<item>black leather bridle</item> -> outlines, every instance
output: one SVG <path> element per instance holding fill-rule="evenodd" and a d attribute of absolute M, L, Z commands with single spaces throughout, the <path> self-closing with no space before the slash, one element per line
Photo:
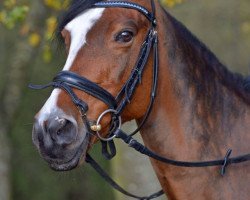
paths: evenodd
<path fill-rule="evenodd" d="M 33 89 L 42 89 L 50 87 L 60 88 L 66 91 L 69 95 L 74 103 L 79 109 L 83 118 L 83 120 L 87 127 L 89 134 L 94 134 L 102 141 L 102 154 L 108 159 L 115 157 L 116 151 L 113 139 L 118 138 L 122 140 L 137 151 L 150 157 L 165 163 L 181 167 L 197 167 L 222 166 L 221 173 L 224 176 L 226 168 L 229 164 L 238 163 L 250 160 L 250 154 L 245 155 L 233 158 L 229 158 L 232 151 L 231 149 L 228 150 L 224 159 L 211 161 L 199 162 L 188 162 L 172 160 L 161 156 L 155 153 L 137 141 L 132 137 L 142 128 L 148 117 L 152 108 L 156 95 L 158 75 L 158 45 L 157 22 L 155 16 L 155 7 L 154 0 L 151 0 L 152 11 L 150 12 L 145 8 L 135 3 L 122 1 L 108 1 L 95 3 L 92 7 L 96 8 L 100 7 L 104 8 L 117 7 L 137 10 L 145 16 L 149 20 L 151 25 L 147 33 L 146 38 L 141 47 L 140 53 L 137 61 L 128 79 L 116 97 L 114 97 L 107 91 L 95 83 L 70 71 L 62 71 L 56 75 L 52 82 L 46 85 L 29 85 Z M 121 130 L 121 115 L 123 110 L 130 102 L 137 87 L 141 82 L 144 70 L 151 52 L 153 53 L 153 69 L 152 86 L 150 96 L 150 101 L 147 110 L 141 123 L 133 133 L 127 134 Z M 97 129 L 96 134 L 91 129 L 91 124 L 87 118 L 88 104 L 77 97 L 72 88 L 80 90 L 104 102 L 108 106 L 108 110 L 102 113 L 95 124 L 96 126 L 100 125 L 100 121 L 106 114 L 110 113 L 112 116 L 108 138 L 102 138 Z M 148 197 L 140 197 L 132 194 L 126 191 L 110 178 L 106 173 L 93 159 L 88 153 L 86 156 L 86 162 L 90 164 L 104 179 L 116 189 L 126 195 L 138 199 L 143 199 L 147 200 L 155 198 L 163 194 L 162 190 Z"/>

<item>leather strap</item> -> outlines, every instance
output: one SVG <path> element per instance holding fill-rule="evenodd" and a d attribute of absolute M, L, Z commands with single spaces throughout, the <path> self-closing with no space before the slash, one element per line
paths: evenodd
<path fill-rule="evenodd" d="M 102 101 L 109 106 L 110 109 L 115 109 L 117 106 L 115 98 L 106 90 L 101 87 L 95 83 L 89 80 L 84 77 L 80 76 L 77 74 L 70 71 L 60 71 L 53 80 L 53 82 L 66 84 L 71 87 L 78 89 L 85 92 L 94 97 Z"/>
<path fill-rule="evenodd" d="M 148 58 L 152 48 L 154 40 L 153 31 L 155 31 L 151 28 L 148 32 L 146 39 L 141 48 L 140 54 L 136 64 L 127 81 L 117 96 L 116 99 L 117 102 L 120 102 L 117 108 L 117 114 L 120 115 L 124 109 L 131 100 L 136 89 L 141 82 L 143 73 L 146 65 L 148 61 Z"/>
<path fill-rule="evenodd" d="M 131 147 L 142 154 L 146 155 L 152 158 L 168 164 L 180 167 L 201 167 L 218 166 L 222 166 L 221 171 L 221 175 L 225 175 L 225 170 L 228 165 L 233 164 L 241 163 L 250 160 L 250 154 L 248 154 L 232 158 L 229 158 L 230 155 L 232 151 L 233 150 L 229 149 L 224 159 L 208 161 L 200 162 L 189 162 L 173 160 L 165 157 L 163 157 L 155 153 L 136 140 L 132 137 L 128 135 L 118 128 L 115 133 L 116 137 L 121 139 Z"/>
<path fill-rule="evenodd" d="M 113 140 L 109 141 L 101 141 L 102 147 L 102 155 L 108 160 L 110 160 L 116 156 L 116 147 Z"/>
<path fill-rule="evenodd" d="M 136 130 L 135 130 L 131 133 L 128 135 L 132 136 L 138 133 L 142 127 L 143 127 L 147 120 L 152 110 L 156 95 L 157 91 L 158 80 L 159 66 L 158 46 L 158 38 L 157 34 L 154 35 L 153 46 L 153 53 L 154 57 L 153 64 L 153 73 L 151 93 L 150 98 L 150 102 L 148 106 L 147 110 L 144 116 L 141 121 Z"/>
<path fill-rule="evenodd" d="M 135 3 L 123 1 L 112 1 L 102 2 L 103 1 L 93 4 L 92 8 L 93 7 L 97 7 L 108 8 L 117 7 L 122 8 L 133 9 L 138 11 L 144 15 L 150 22 L 152 21 L 153 23 L 154 19 L 154 15 L 147 10 L 147 9 L 140 5 Z"/>
<path fill-rule="evenodd" d="M 89 154 L 87 154 L 85 160 L 85 161 L 91 165 L 94 170 L 109 184 L 115 189 L 125 195 L 136 199 L 143 200 L 150 200 L 158 197 L 164 194 L 163 190 L 160 191 L 149 196 L 142 197 L 138 196 L 126 191 L 109 176 L 101 167 Z"/>
<path fill-rule="evenodd" d="M 60 88 L 67 92 L 71 98 L 73 103 L 79 108 L 83 116 L 88 110 L 88 105 L 83 101 L 77 97 L 77 96 L 70 87 L 66 84 L 62 82 L 51 82 L 51 83 L 44 85 L 39 85 L 29 84 L 29 86 L 28 87 L 32 89 L 39 90 L 49 88 L 49 87 Z"/>

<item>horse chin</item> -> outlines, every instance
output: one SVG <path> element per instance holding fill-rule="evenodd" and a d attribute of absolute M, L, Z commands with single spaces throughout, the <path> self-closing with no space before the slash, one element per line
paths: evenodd
<path fill-rule="evenodd" d="M 71 159 L 65 162 L 61 161 L 59 162 L 55 160 L 49 160 L 45 159 L 48 163 L 51 169 L 55 171 L 61 172 L 65 171 L 69 171 L 74 169 L 81 165 L 85 160 L 87 150 L 88 146 L 89 138 L 87 135 L 86 137 L 77 149 L 76 152 Z"/>

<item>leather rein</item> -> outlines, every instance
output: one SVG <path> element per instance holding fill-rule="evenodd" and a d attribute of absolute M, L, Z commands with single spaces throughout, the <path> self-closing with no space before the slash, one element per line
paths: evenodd
<path fill-rule="evenodd" d="M 60 88 L 67 92 L 73 102 L 79 109 L 85 124 L 88 130 L 88 134 L 97 136 L 100 140 L 102 144 L 102 152 L 105 158 L 111 160 L 116 154 L 116 150 L 114 140 L 116 138 L 123 140 L 130 147 L 143 154 L 167 164 L 182 167 L 198 167 L 221 166 L 221 175 L 225 175 L 226 167 L 230 164 L 234 164 L 244 162 L 250 160 L 250 154 L 245 155 L 232 158 L 230 158 L 232 151 L 231 149 L 228 150 L 224 158 L 220 160 L 207 161 L 201 162 L 189 162 L 172 160 L 161 156 L 153 152 L 142 144 L 135 140 L 133 137 L 143 126 L 150 114 L 156 96 L 158 75 L 159 68 L 158 43 L 157 22 L 155 16 L 155 7 L 154 0 L 151 0 L 152 12 L 150 12 L 145 8 L 135 3 L 122 1 L 116 1 L 98 2 L 92 5 L 93 8 L 104 8 L 117 7 L 137 10 L 145 16 L 150 21 L 151 25 L 146 36 L 146 38 L 142 45 L 138 59 L 128 79 L 116 97 L 114 97 L 106 90 L 86 78 L 69 71 L 62 71 L 57 74 L 51 83 L 44 85 L 29 85 L 30 88 L 35 89 L 44 89 L 49 87 Z M 136 89 L 141 82 L 144 70 L 151 52 L 153 53 L 153 70 L 152 84 L 150 96 L 150 101 L 147 110 L 141 123 L 133 133 L 127 134 L 121 130 L 121 125 L 122 121 L 121 116 L 123 109 L 131 102 L 134 93 Z M 102 101 L 107 105 L 109 109 L 103 112 L 94 124 L 90 122 L 87 118 L 88 104 L 77 97 L 72 88 L 80 90 Z M 135 199 L 148 200 L 156 198 L 165 193 L 162 190 L 152 195 L 145 197 L 141 197 L 132 194 L 126 191 L 115 182 L 98 164 L 88 153 L 86 156 L 86 162 L 90 164 L 111 186 L 120 192 Z M 112 119 L 110 125 L 109 133 L 107 138 L 103 138 L 99 132 L 101 128 L 100 123 L 103 117 L 108 113 L 112 115 Z"/>

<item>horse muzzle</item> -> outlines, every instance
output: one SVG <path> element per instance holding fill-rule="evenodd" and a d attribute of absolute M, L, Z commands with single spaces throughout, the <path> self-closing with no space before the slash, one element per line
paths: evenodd
<path fill-rule="evenodd" d="M 87 132 L 84 127 L 80 127 L 84 130 L 79 130 L 79 127 L 77 126 L 77 122 L 72 119 L 61 117 L 58 115 L 52 114 L 46 119 L 42 120 L 35 119 L 33 129 L 32 138 L 33 142 L 38 149 L 42 157 L 47 161 L 49 165 L 53 170 L 60 171 L 67 171 L 73 169 L 77 167 L 82 158 L 86 153 L 89 138 Z"/>

